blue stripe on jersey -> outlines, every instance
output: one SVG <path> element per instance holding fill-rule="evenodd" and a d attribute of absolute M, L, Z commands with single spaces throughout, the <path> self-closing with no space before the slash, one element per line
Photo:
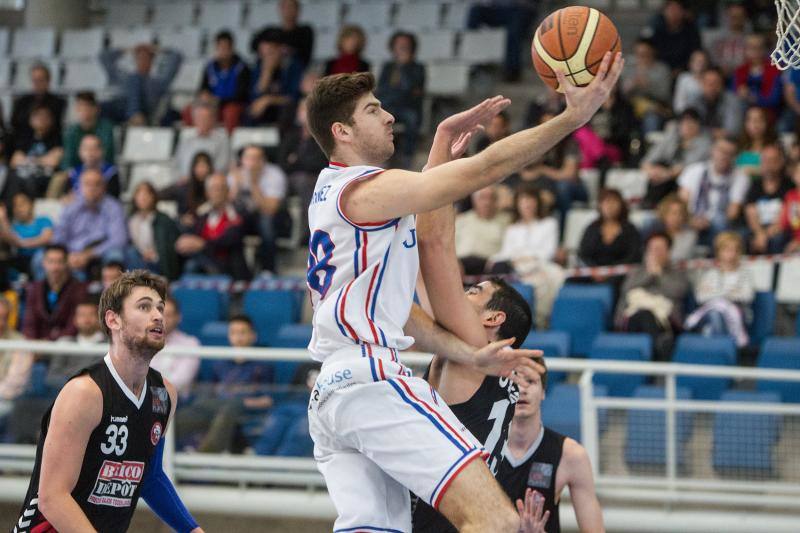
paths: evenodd
<path fill-rule="evenodd" d="M 359 229 L 355 229 L 355 240 L 356 244 L 354 254 L 354 276 L 356 279 L 359 275 L 359 251 L 361 246 L 360 231 Z"/>
<path fill-rule="evenodd" d="M 442 433 L 463 453 L 468 453 L 468 450 L 461 445 L 432 415 L 423 409 L 423 407 L 414 402 L 405 394 L 400 386 L 393 379 L 387 381 L 398 393 L 403 401 L 408 404 L 421 414 L 430 420 L 438 430 Z"/>
<path fill-rule="evenodd" d="M 370 313 L 370 319 L 374 321 L 375 313 L 375 307 L 378 299 L 378 295 L 381 287 L 383 276 L 388 262 L 388 258 L 391 248 L 390 244 L 387 249 L 383 258 L 383 263 L 380 271 L 371 306 Z"/>
<path fill-rule="evenodd" d="M 481 450 L 478 448 L 474 448 L 469 450 L 451 466 L 445 474 L 441 479 L 434 489 L 431 494 L 431 500 L 428 504 L 432 505 L 436 498 L 438 492 L 443 483 L 449 478 L 454 469 L 458 467 L 463 464 L 464 460 L 476 452 Z"/>
<path fill-rule="evenodd" d="M 380 380 L 377 374 L 375 366 L 375 360 L 371 355 L 369 358 L 371 372 L 374 380 L 376 382 L 380 381 Z"/>
<path fill-rule="evenodd" d="M 381 528 L 370 526 L 358 526 L 354 527 L 345 529 L 337 529 L 332 532 L 335 533 L 341 533 L 363 531 L 375 532 L 398 533 L 404 533 L 398 530 L 385 528 Z"/>
<path fill-rule="evenodd" d="M 343 288 L 339 290 L 339 293 L 336 300 L 334 312 L 334 317 L 337 325 L 339 329 L 343 336 L 344 336 L 350 340 L 352 340 L 345 331 L 343 326 L 340 321 L 338 316 L 338 312 L 340 300 L 342 296 Z"/>

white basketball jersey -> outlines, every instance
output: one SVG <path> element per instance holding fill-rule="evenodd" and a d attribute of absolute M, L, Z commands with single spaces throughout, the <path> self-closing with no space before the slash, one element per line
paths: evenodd
<path fill-rule="evenodd" d="M 415 217 L 411 215 L 378 223 L 358 224 L 345 216 L 341 206 L 341 193 L 348 184 L 378 176 L 384 169 L 370 166 L 347 166 L 331 162 L 319 175 L 309 209 L 310 240 L 307 279 L 313 307 L 313 333 L 309 348 L 314 360 L 323 361 L 334 352 L 343 348 L 358 347 L 362 355 L 397 359 L 396 352 L 412 345 L 414 339 L 403 333 L 413 300 L 419 265 L 416 240 Z"/>

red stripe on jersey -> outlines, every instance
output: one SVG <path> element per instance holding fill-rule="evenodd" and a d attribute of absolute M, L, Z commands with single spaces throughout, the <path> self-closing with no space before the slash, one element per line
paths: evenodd
<path fill-rule="evenodd" d="M 383 367 L 382 363 L 382 359 L 378 358 L 380 359 L 377 359 L 379 371 L 380 375 L 382 380 L 386 380 L 386 378 Z"/>
<path fill-rule="evenodd" d="M 361 264 L 362 272 L 366 270 L 367 266 L 367 249 L 368 241 L 367 232 L 362 232 L 363 243 Z"/>
<path fill-rule="evenodd" d="M 377 275 L 380 264 L 379 264 L 374 267 L 373 272 L 368 290 L 364 311 L 365 311 L 365 316 L 368 323 L 372 332 L 375 344 L 379 344 L 377 332 L 373 322 L 370 318 L 369 313 L 369 309 L 370 303 L 372 299 L 372 293 L 374 285 L 375 280 Z"/>
<path fill-rule="evenodd" d="M 415 395 L 409 386 L 405 382 L 402 378 L 397 378 L 397 380 L 403 387 L 411 398 L 422 404 L 431 414 L 435 415 L 446 428 L 463 444 L 466 449 L 474 448 L 474 445 L 469 443 L 455 430 L 452 427 L 441 415 L 426 402 Z"/>
<path fill-rule="evenodd" d="M 345 314 L 346 300 L 349 291 L 355 279 L 352 279 L 347 285 L 344 290 L 340 304 L 340 318 L 344 326 L 350 334 L 353 339 L 357 342 L 359 342 L 358 336 L 352 326 L 347 322 Z"/>

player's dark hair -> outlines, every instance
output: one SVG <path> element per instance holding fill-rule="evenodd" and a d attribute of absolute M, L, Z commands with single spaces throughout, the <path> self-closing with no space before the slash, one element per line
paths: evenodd
<path fill-rule="evenodd" d="M 106 312 L 110 310 L 118 315 L 122 313 L 124 302 L 136 287 L 147 287 L 156 291 L 160 298 L 165 299 L 167 286 L 165 279 L 141 268 L 133 271 L 124 272 L 121 277 L 114 281 L 101 294 L 98 312 L 102 330 L 107 337 L 111 339 L 111 332 L 106 323 L 105 318 Z"/>
<path fill-rule="evenodd" d="M 496 289 L 485 306 L 486 309 L 505 312 L 506 320 L 498 329 L 498 339 L 504 339 L 514 337 L 515 341 L 512 347 L 519 348 L 526 338 L 532 328 L 532 313 L 529 304 L 517 290 L 501 278 L 491 278 L 490 282 Z"/>
<path fill-rule="evenodd" d="M 365 73 L 339 74 L 325 77 L 319 80 L 307 100 L 308 125 L 312 135 L 324 153 L 329 157 L 335 148 L 335 142 L 331 128 L 333 124 L 337 122 L 352 125 L 352 119 L 358 99 L 375 89 L 375 77 L 370 73 Z"/>
<path fill-rule="evenodd" d="M 255 331 L 255 327 L 253 322 L 251 318 L 244 314 L 236 314 L 231 317 L 228 322 L 229 325 L 235 322 L 239 322 L 247 324 L 251 330 Z"/>

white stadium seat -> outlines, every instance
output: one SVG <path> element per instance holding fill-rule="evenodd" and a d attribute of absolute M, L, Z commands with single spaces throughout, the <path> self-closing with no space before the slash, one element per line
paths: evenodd
<path fill-rule="evenodd" d="M 313 46 L 313 52 L 312 56 L 314 61 L 325 61 L 333 57 L 336 53 L 336 47 L 337 35 L 336 30 L 329 29 L 323 30 L 315 31 Z"/>
<path fill-rule="evenodd" d="M 780 263 L 776 291 L 776 299 L 778 303 L 787 303 L 796 304 L 800 303 L 800 258 L 791 258 Z"/>
<path fill-rule="evenodd" d="M 120 28 L 113 28 L 109 30 L 109 47 L 116 48 L 128 49 L 144 43 L 152 43 L 154 35 L 152 28 L 145 27 L 127 28 L 118 27 Z"/>
<path fill-rule="evenodd" d="M 506 31 L 503 29 L 482 29 L 473 31 L 466 31 L 462 33 L 459 57 L 463 60 L 474 64 L 497 63 L 502 62 L 505 56 Z"/>
<path fill-rule="evenodd" d="M 192 27 L 183 27 L 179 28 L 162 29 L 157 31 L 156 38 L 161 48 L 167 48 L 179 51 L 183 54 L 184 58 L 197 58 L 203 56 L 203 32 L 201 29 Z"/>
<path fill-rule="evenodd" d="M 598 216 L 597 210 L 591 209 L 577 209 L 573 208 L 568 211 L 565 224 L 563 239 L 563 245 L 567 250 L 574 251 L 578 249 L 582 237 L 585 230 Z"/>
<path fill-rule="evenodd" d="M 50 58 L 55 55 L 56 32 L 54 28 L 24 28 L 15 30 L 13 35 L 12 56 L 16 58 Z"/>
<path fill-rule="evenodd" d="M 657 216 L 654 210 L 635 209 L 630 211 L 629 218 L 631 223 L 635 225 L 640 232 L 642 232 L 650 227 L 656 219 Z"/>
<path fill-rule="evenodd" d="M 65 63 L 63 80 L 61 86 L 64 91 L 70 92 L 74 92 L 82 90 L 90 90 L 98 92 L 106 88 L 108 84 L 106 72 L 100 63 L 96 60 L 88 61 L 73 61 Z"/>
<path fill-rule="evenodd" d="M 278 128 L 274 127 L 248 128 L 239 127 L 233 130 L 231 138 L 231 149 L 234 153 L 244 146 L 249 144 L 253 144 L 266 147 L 273 147 L 278 146 L 280 139 Z"/>
<path fill-rule="evenodd" d="M 202 74 L 205 66 L 205 60 L 200 59 L 196 60 L 190 60 L 182 62 L 171 86 L 171 90 L 175 92 L 190 93 L 194 94 L 200 86 Z"/>
<path fill-rule="evenodd" d="M 8 52 L 9 48 L 10 36 L 10 29 L 3 27 L 0 30 L 0 57 L 4 57 Z"/>
<path fill-rule="evenodd" d="M 364 56 L 369 62 L 378 67 L 378 73 L 383 63 L 387 61 L 392 57 L 389 48 L 389 41 L 395 30 L 390 29 L 385 31 L 370 33 L 364 53 Z"/>
<path fill-rule="evenodd" d="M 200 13 L 198 21 L 198 26 L 214 32 L 226 29 L 233 32 L 242 25 L 243 13 L 243 6 L 241 2 L 235 1 L 218 2 L 204 2 L 200 4 Z"/>
<path fill-rule="evenodd" d="M 34 207 L 34 217 L 46 217 L 50 219 L 55 225 L 60 219 L 61 214 L 64 208 L 64 204 L 58 199 L 41 198 L 35 200 Z"/>
<path fill-rule="evenodd" d="M 174 131 L 170 128 L 132 127 L 128 127 L 125 138 L 122 156 L 122 161 L 135 163 L 142 162 L 165 162 L 171 159 L 175 135 Z"/>
<path fill-rule="evenodd" d="M 192 26 L 195 20 L 195 6 L 193 2 L 184 1 L 182 2 L 160 2 L 155 4 L 152 19 L 151 25 L 158 28 Z"/>
<path fill-rule="evenodd" d="M 644 197 L 647 189 L 647 177 L 640 169 L 612 169 L 607 172 L 605 187 L 618 190 L 627 201 L 639 201 Z"/>
<path fill-rule="evenodd" d="M 105 19 L 105 25 L 114 27 L 131 26 L 139 26 L 147 23 L 148 5 L 144 3 L 136 2 L 115 2 L 109 4 Z"/>
<path fill-rule="evenodd" d="M 302 23 L 311 25 L 316 31 L 322 28 L 329 29 L 338 29 L 341 18 L 342 7 L 340 2 L 333 0 L 324 0 L 320 1 L 303 3 L 300 15 L 300 19 Z"/>
<path fill-rule="evenodd" d="M 101 27 L 81 30 L 66 30 L 61 34 L 60 56 L 65 59 L 76 59 L 95 58 L 99 55 L 103 48 L 105 35 L 105 30 Z"/>
<path fill-rule="evenodd" d="M 589 205 L 592 206 L 596 205 L 599 192 L 600 178 L 600 173 L 598 169 L 588 168 L 579 170 L 579 177 L 583 183 L 587 191 L 589 199 Z"/>
<path fill-rule="evenodd" d="M 450 96 L 461 95 L 467 90 L 469 83 L 469 66 L 459 63 L 430 63 L 426 65 L 426 91 L 429 95 L 438 96 Z"/>
<path fill-rule="evenodd" d="M 399 5 L 394 26 L 400 29 L 416 31 L 427 29 L 435 29 L 439 28 L 442 12 L 442 3 L 428 0 L 414 3 L 408 2 L 404 2 Z"/>
<path fill-rule="evenodd" d="M 280 25 L 281 21 L 277 1 L 256 1 L 251 3 L 248 16 L 245 22 L 246 26 L 252 29 L 260 29 L 266 26 L 275 26 Z"/>
<path fill-rule="evenodd" d="M 455 30 L 464 30 L 467 26 L 467 22 L 468 10 L 470 6 L 470 2 L 454 1 L 447 4 L 445 8 L 445 12 L 443 20 L 442 27 Z"/>
<path fill-rule="evenodd" d="M 158 190 L 162 189 L 174 184 L 176 181 L 173 174 L 172 166 L 168 163 L 135 163 L 132 168 L 128 185 L 124 197 L 130 197 L 138 184 L 145 181 L 149 182 Z"/>
<path fill-rule="evenodd" d="M 773 291 L 774 273 L 774 263 L 764 259 L 758 259 L 756 260 L 745 263 L 745 267 L 750 271 L 756 291 Z"/>
<path fill-rule="evenodd" d="M 12 71 L 12 64 L 8 61 L 3 58 L 0 62 L 0 89 L 10 88 L 12 79 L 11 75 Z M 10 110 L 4 109 L 5 116 L 9 116 Z"/>
<path fill-rule="evenodd" d="M 369 35 L 372 31 L 386 28 L 390 25 L 391 11 L 391 4 L 380 2 L 362 2 L 360 3 L 350 3 L 347 9 L 345 19 L 346 23 L 360 26 Z"/>
<path fill-rule="evenodd" d="M 418 40 L 417 57 L 417 61 L 424 62 L 442 60 L 450 60 L 454 58 L 455 52 L 455 32 L 452 30 L 435 30 L 437 31 L 424 32 L 417 35 Z"/>

